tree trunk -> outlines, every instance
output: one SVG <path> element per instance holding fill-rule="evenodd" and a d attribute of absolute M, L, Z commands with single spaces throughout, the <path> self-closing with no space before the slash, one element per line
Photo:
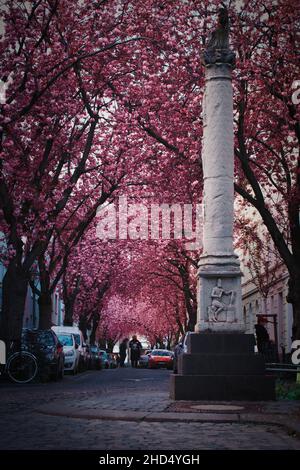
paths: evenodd
<path fill-rule="evenodd" d="M 197 314 L 196 297 L 192 291 L 190 284 L 189 272 L 187 267 L 179 266 L 179 272 L 181 276 L 182 280 L 184 296 L 187 315 L 187 331 L 194 331 L 196 326 L 197 318 Z"/>
<path fill-rule="evenodd" d="M 65 310 L 64 321 L 64 326 L 72 326 L 73 324 L 73 303 L 69 298 L 65 298 L 64 296 L 64 306 Z"/>
<path fill-rule="evenodd" d="M 88 326 L 87 319 L 84 315 L 79 318 L 79 328 L 81 331 L 83 335 L 85 342 L 87 341 L 87 332 Z"/>
<path fill-rule="evenodd" d="M 187 327 L 187 331 L 192 331 L 192 333 L 195 329 L 196 324 L 197 320 L 197 307 L 196 309 L 193 303 L 193 299 L 191 298 L 191 294 L 189 290 L 190 289 L 185 288 L 184 291 L 185 302 L 187 313 L 188 318 Z"/>
<path fill-rule="evenodd" d="M 50 276 L 46 266 L 44 255 L 40 255 L 38 262 L 39 263 L 40 283 L 41 286 L 39 300 L 38 299 L 39 307 L 39 329 L 47 329 L 51 328 L 52 324 L 52 301 L 50 285 Z"/>
<path fill-rule="evenodd" d="M 112 339 L 108 339 L 107 344 L 107 349 L 109 353 L 112 353 L 113 349 L 115 345 L 115 340 Z"/>
<path fill-rule="evenodd" d="M 39 307 L 39 329 L 50 329 L 52 325 L 52 300 L 51 293 L 48 291 L 42 291 L 40 296 L 39 297 L 38 301 Z"/>
<path fill-rule="evenodd" d="M 162 338 L 161 337 L 157 337 L 155 343 L 157 348 L 158 347 L 160 349 L 164 349 L 164 343 Z"/>
<path fill-rule="evenodd" d="M 64 322 L 64 326 L 73 326 L 73 321 L 74 307 L 77 295 L 78 295 L 80 287 L 81 277 L 79 276 L 77 277 L 75 290 L 74 288 L 72 292 L 68 292 L 68 288 L 66 276 L 66 272 L 64 272 L 63 281 L 63 298 L 65 310 Z"/>
<path fill-rule="evenodd" d="M 197 315 L 193 308 L 190 308 L 188 311 L 188 316 L 187 331 L 190 331 L 194 333 L 197 320 Z"/>
<path fill-rule="evenodd" d="M 100 348 L 100 349 L 105 350 L 106 350 L 106 348 L 107 344 L 106 339 L 102 338 L 100 338 L 98 343 Z"/>
<path fill-rule="evenodd" d="M 174 345 L 177 345 L 179 341 L 180 336 L 183 336 L 184 333 L 180 332 L 182 331 L 178 329 L 175 334 L 174 343 Z"/>
<path fill-rule="evenodd" d="M 15 260 L 12 260 L 9 265 L 3 279 L 2 298 L 2 308 L 0 326 L 0 337 L 8 346 L 12 340 L 19 341 L 21 337 L 26 298 L 29 282 L 28 277 L 22 267 L 18 266 Z"/>
<path fill-rule="evenodd" d="M 175 315 L 176 323 L 178 327 L 178 331 L 176 333 L 176 338 L 175 342 L 177 345 L 180 334 L 182 337 L 185 333 L 185 325 L 183 325 L 181 321 L 180 316 L 179 306 L 177 305 L 176 304 L 175 311 Z"/>
<path fill-rule="evenodd" d="M 99 314 L 94 314 L 92 318 L 92 329 L 90 337 L 90 344 L 93 345 L 95 344 L 96 338 L 96 334 L 100 318 Z"/>

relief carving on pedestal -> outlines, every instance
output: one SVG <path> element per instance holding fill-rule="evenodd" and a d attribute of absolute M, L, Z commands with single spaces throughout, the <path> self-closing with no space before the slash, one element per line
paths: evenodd
<path fill-rule="evenodd" d="M 214 286 L 211 292 L 211 303 L 208 307 L 208 322 L 235 322 L 235 304 L 236 292 L 232 290 L 228 291 L 225 291 L 222 286 L 222 282 L 220 278 L 219 278 L 216 286 Z M 222 299 L 226 296 L 230 296 L 229 305 Z M 220 315 L 222 315 L 222 319 L 219 319 Z"/>

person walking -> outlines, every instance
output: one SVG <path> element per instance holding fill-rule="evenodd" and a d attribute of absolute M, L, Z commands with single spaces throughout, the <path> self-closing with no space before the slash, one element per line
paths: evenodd
<path fill-rule="evenodd" d="M 255 324 L 256 339 L 258 352 L 262 353 L 262 354 L 266 353 L 268 348 L 270 344 L 270 340 L 268 332 L 265 325 L 267 324 L 267 319 L 264 317 L 258 317 L 258 320 L 256 326 Z"/>
<path fill-rule="evenodd" d="M 131 363 L 132 367 L 137 368 L 138 366 L 138 362 L 140 358 L 142 346 L 140 342 L 138 340 L 136 335 L 133 335 L 133 336 L 130 342 L 129 341 L 130 355 Z"/>
<path fill-rule="evenodd" d="M 119 363 L 120 367 L 124 367 L 125 359 L 126 359 L 128 343 L 129 339 L 128 338 L 124 338 L 120 345 L 119 352 Z"/>

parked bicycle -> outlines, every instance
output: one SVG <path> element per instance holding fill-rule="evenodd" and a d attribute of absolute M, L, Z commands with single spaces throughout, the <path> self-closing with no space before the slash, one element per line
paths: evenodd
<path fill-rule="evenodd" d="M 25 384 L 33 381 L 37 374 L 38 370 L 38 365 L 37 358 L 31 352 L 25 351 L 20 348 L 16 348 L 16 345 L 12 342 L 9 349 L 8 358 L 4 371 L 7 375 L 13 382 L 21 384 Z"/>

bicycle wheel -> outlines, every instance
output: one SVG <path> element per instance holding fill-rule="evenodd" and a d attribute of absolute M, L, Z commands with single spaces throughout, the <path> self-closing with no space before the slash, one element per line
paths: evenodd
<path fill-rule="evenodd" d="M 25 351 L 15 353 L 8 359 L 7 366 L 7 374 L 11 380 L 17 383 L 23 384 L 31 382 L 35 377 L 37 373 L 38 369 L 37 361 L 34 355 Z"/>

